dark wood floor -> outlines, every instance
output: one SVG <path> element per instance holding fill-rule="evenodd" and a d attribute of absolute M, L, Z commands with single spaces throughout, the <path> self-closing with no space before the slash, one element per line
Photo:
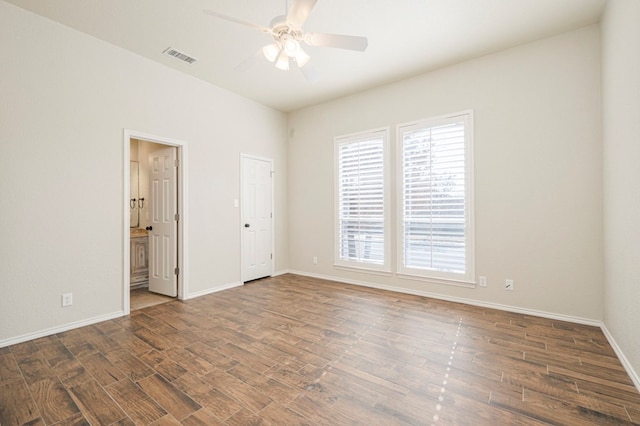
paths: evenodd
<path fill-rule="evenodd" d="M 175 301 L 133 312 L 125 317 L 0 349 L 0 425 L 82 425 L 86 424 L 285 425 L 439 425 L 640 424 L 640 396 L 601 331 L 597 328 L 289 275 L 285 275 L 184 302 Z"/>

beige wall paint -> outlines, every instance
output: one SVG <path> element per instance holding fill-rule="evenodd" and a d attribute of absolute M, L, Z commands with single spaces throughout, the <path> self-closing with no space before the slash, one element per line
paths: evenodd
<path fill-rule="evenodd" d="M 602 62 L 604 161 L 604 227 L 605 289 L 604 322 L 635 372 L 636 385 L 640 387 L 640 308 L 640 186 L 640 84 L 640 3 L 636 0 L 609 0 L 602 23 Z"/>
<path fill-rule="evenodd" d="M 283 114 L 6 3 L 0 1 L 0 48 L 7 59 L 0 68 L 0 254 L 0 345 L 43 332 L 123 312 L 123 128 L 188 142 L 189 170 L 189 290 L 192 295 L 240 282 L 240 234 L 239 211 L 232 202 L 239 197 L 240 152 L 275 159 L 276 270 L 288 269 L 286 190 L 287 175 L 286 118 Z M 62 309 L 60 295 L 72 291 L 75 305 Z"/>
<path fill-rule="evenodd" d="M 640 297 L 637 239 L 640 202 L 634 191 L 638 179 L 639 97 L 638 3 L 634 0 L 610 0 L 603 24 L 602 69 L 604 123 L 601 127 L 599 33 L 596 25 L 290 114 L 288 148 L 280 142 L 286 138 L 286 116 L 0 1 L 0 44 L 6 57 L 19 58 L 0 67 L 0 283 L 0 343 L 122 311 L 122 128 L 188 141 L 189 146 L 190 292 L 205 292 L 240 280 L 239 213 L 232 200 L 239 197 L 239 153 L 275 158 L 276 172 L 276 271 L 290 269 L 317 274 L 583 318 L 602 319 L 604 298 L 604 322 L 635 370 L 640 371 L 640 345 L 635 326 L 640 322 L 635 303 Z M 466 109 L 475 110 L 477 274 L 489 276 L 488 289 L 464 289 L 337 270 L 332 267 L 333 235 L 333 136 Z M 61 309 L 60 293 L 74 292 L 74 307 Z M 509 293 L 500 290 L 503 278 L 515 279 L 516 291 Z M 600 132 L 604 133 L 604 172 L 601 161 Z M 604 220 L 602 214 L 601 172 L 604 176 Z M 312 265 L 311 256 L 319 256 L 319 266 Z"/>
<path fill-rule="evenodd" d="M 289 229 L 290 265 L 293 270 L 408 290 L 594 320 L 602 319 L 603 277 L 601 191 L 601 119 L 599 26 L 585 28 L 330 102 L 291 113 L 289 117 Z M 489 288 L 469 289 L 336 269 L 333 265 L 333 191 L 333 140 L 335 136 L 468 109 L 474 110 L 475 130 L 476 275 L 488 276 Z M 505 278 L 515 279 L 515 291 L 507 292 L 502 288 Z M 318 256 L 319 265 L 312 265 L 312 256 Z"/>

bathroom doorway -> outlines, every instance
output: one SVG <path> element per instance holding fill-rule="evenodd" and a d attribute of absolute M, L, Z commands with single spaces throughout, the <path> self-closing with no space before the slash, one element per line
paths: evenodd
<path fill-rule="evenodd" d="M 184 299 L 186 282 L 185 252 L 186 192 L 186 144 L 182 142 L 125 130 L 124 144 L 125 170 L 124 272 L 124 289 L 123 306 L 126 315 L 132 310 L 178 299 Z"/>

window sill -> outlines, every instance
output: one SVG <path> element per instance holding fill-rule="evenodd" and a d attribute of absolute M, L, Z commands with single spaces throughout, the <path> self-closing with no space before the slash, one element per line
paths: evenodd
<path fill-rule="evenodd" d="M 404 274 L 398 273 L 396 276 L 401 279 L 427 282 L 435 284 L 454 286 L 468 288 L 476 288 L 477 286 L 475 281 L 468 281 L 449 279 L 438 278 L 422 276 L 418 275 Z"/>

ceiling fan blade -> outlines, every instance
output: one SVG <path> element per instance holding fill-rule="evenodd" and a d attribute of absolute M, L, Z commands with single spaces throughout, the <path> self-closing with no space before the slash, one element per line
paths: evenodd
<path fill-rule="evenodd" d="M 318 82 L 316 81 L 320 80 L 320 76 L 317 70 L 312 64 L 308 63 L 303 66 L 304 67 L 299 67 L 300 70 L 307 81 L 312 84 Z"/>
<path fill-rule="evenodd" d="M 314 7 L 317 1 L 318 0 L 294 0 L 294 1 L 289 10 L 286 19 L 288 24 L 292 27 L 296 29 L 301 29 L 302 26 L 307 19 L 311 11 Z"/>
<path fill-rule="evenodd" d="M 261 48 L 252 55 L 234 67 L 234 70 L 241 73 L 245 72 L 252 68 L 262 61 L 264 58 Z"/>
<path fill-rule="evenodd" d="M 215 12 L 211 10 L 203 10 L 203 13 L 211 16 L 231 22 L 245 26 L 267 33 L 271 33 L 271 30 L 269 28 L 247 22 L 236 18 Z"/>
<path fill-rule="evenodd" d="M 304 41 L 311 46 L 320 46 L 338 48 L 359 51 L 366 51 L 368 44 L 367 37 L 335 34 L 315 33 L 307 33 L 304 37 Z"/>

